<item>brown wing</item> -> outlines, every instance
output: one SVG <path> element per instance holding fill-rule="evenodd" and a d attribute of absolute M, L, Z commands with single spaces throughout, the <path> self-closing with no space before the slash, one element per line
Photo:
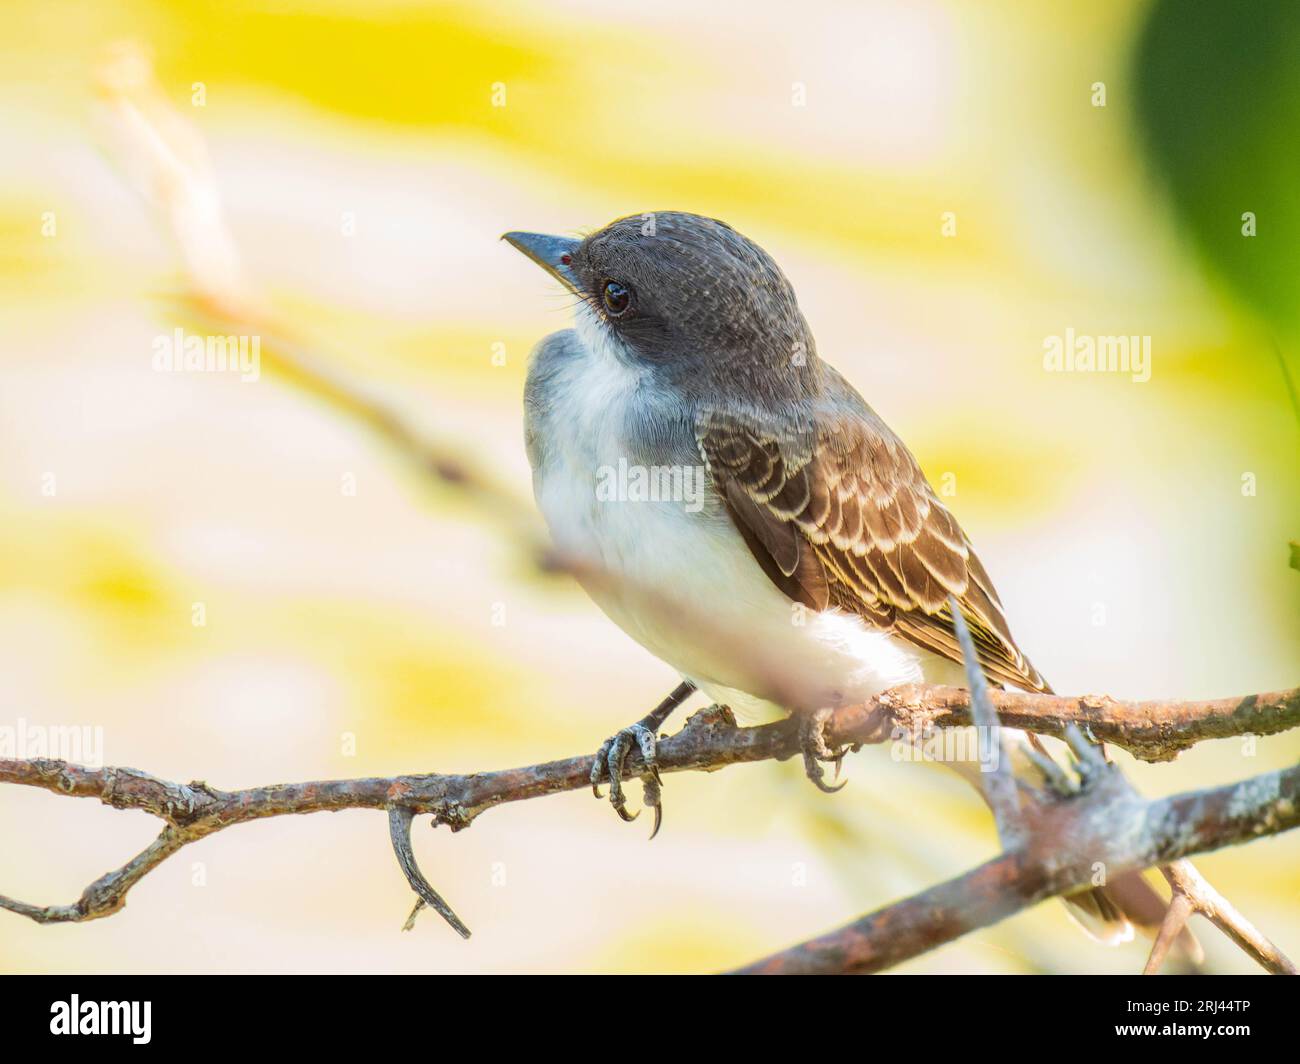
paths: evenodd
<path fill-rule="evenodd" d="M 776 426 L 762 418 L 705 412 L 697 420 L 697 440 L 713 480 L 749 547 L 768 575 L 789 597 L 818 610 L 833 606 L 858 614 L 873 625 L 960 664 L 963 658 L 953 632 L 949 596 L 957 598 L 989 680 L 1033 691 L 1049 690 L 1045 681 L 1014 644 L 993 585 L 955 519 L 939 501 L 908 449 L 846 384 L 852 402 L 831 413 L 819 413 L 802 426 Z"/>

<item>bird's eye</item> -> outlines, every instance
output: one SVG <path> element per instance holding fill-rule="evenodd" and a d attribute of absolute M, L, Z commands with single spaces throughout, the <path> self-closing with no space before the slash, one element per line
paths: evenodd
<path fill-rule="evenodd" d="M 604 284 L 602 296 L 605 308 L 609 315 L 616 318 L 624 316 L 629 310 L 632 304 L 632 293 L 630 289 L 615 281 L 609 280 Z"/>

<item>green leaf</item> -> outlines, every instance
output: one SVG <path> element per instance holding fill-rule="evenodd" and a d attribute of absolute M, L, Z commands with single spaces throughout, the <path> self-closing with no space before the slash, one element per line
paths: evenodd
<path fill-rule="evenodd" d="M 1140 37 L 1136 52 L 1137 114 L 1151 160 L 1167 186 L 1176 212 L 1205 259 L 1242 299 L 1288 337 L 1300 336 L 1300 59 L 1300 5 L 1293 0 L 1158 0 Z M 1246 213 L 1253 214 L 1256 236 L 1244 235 Z"/>

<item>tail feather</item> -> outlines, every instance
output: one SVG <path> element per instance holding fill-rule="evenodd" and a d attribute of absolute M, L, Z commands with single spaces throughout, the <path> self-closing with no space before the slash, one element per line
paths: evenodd
<path fill-rule="evenodd" d="M 1115 878 L 1104 888 L 1096 888 L 1063 898 L 1069 913 L 1089 936 L 1107 945 L 1116 945 L 1132 940 L 1135 928 L 1148 938 L 1155 938 L 1169 905 L 1140 872 L 1131 872 Z M 1184 926 L 1174 945 L 1192 964 L 1199 965 L 1204 959 L 1204 951 L 1190 927 Z"/>
<path fill-rule="evenodd" d="M 1104 888 L 1093 888 L 1063 898 L 1067 911 L 1074 921 L 1089 937 L 1104 945 L 1115 946 L 1134 940 L 1134 925 L 1116 901 Z"/>

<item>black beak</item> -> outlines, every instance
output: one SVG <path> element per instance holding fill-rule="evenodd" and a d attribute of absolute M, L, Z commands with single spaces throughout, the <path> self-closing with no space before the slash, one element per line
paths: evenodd
<path fill-rule="evenodd" d="M 570 267 L 571 256 L 581 242 L 577 239 L 526 232 L 508 232 L 501 237 L 556 278 L 571 291 L 577 292 L 577 280 Z"/>

